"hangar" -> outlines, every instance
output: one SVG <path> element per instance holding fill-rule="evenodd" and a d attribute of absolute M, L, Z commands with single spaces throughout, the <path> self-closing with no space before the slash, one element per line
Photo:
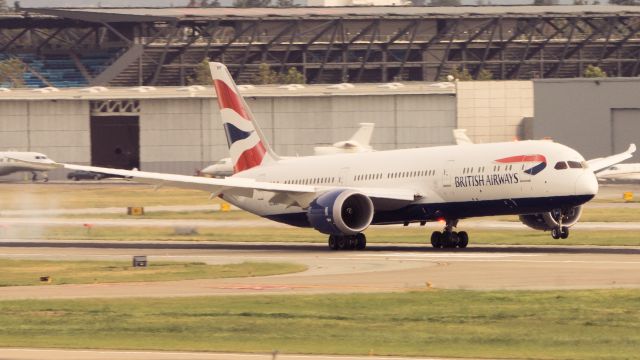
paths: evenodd
<path fill-rule="evenodd" d="M 550 137 L 579 151 L 587 158 L 592 158 L 622 152 L 632 143 L 640 145 L 640 78 L 629 78 L 569 79 L 558 80 L 547 79 L 534 82 L 535 110 L 535 120 L 533 124 L 532 134 L 535 138 Z M 638 160 L 631 159 L 632 163 Z"/>
<path fill-rule="evenodd" d="M 136 167 L 144 170 L 190 174 L 215 160 L 229 156 L 212 87 L 192 86 L 188 87 L 157 87 L 113 88 L 93 87 L 77 89 L 15 89 L 0 92 L 0 142 L 5 148 L 43 152 L 59 162 L 130 168 Z M 479 142 L 506 141 L 523 136 L 523 119 L 531 117 L 533 112 L 532 86 L 530 81 L 471 81 L 451 83 L 425 83 L 349 84 L 292 86 L 243 86 L 242 90 L 276 152 L 286 156 L 309 155 L 314 145 L 331 143 L 348 138 L 362 121 L 376 123 L 372 144 L 378 150 L 453 144 L 452 128 L 467 128 L 472 139 Z"/>

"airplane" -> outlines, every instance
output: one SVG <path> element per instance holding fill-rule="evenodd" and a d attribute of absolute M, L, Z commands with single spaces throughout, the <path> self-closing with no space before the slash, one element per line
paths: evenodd
<path fill-rule="evenodd" d="M 360 123 L 360 127 L 350 139 L 337 142 L 330 146 L 322 146 L 314 147 L 314 155 L 325 155 L 345 153 L 369 152 L 374 150 L 371 148 L 370 143 L 375 124 L 373 123 Z"/>
<path fill-rule="evenodd" d="M 35 152 L 8 151 L 4 152 L 0 152 L 0 176 L 3 176 L 18 172 L 30 172 L 32 175 L 32 181 L 37 181 L 37 176 L 36 172 L 44 172 L 44 182 L 48 181 L 47 171 L 52 170 L 58 167 L 57 163 L 41 153 Z"/>
<path fill-rule="evenodd" d="M 240 208 L 268 219 L 295 226 L 312 228 L 328 236 L 328 247 L 333 250 L 364 249 L 367 243 L 364 231 L 371 225 L 404 224 L 417 223 L 424 225 L 430 221 L 444 221 L 444 229 L 431 234 L 431 245 L 436 248 L 466 248 L 470 239 L 466 231 L 456 231 L 460 220 L 474 217 L 498 215 L 519 215 L 522 222 L 533 229 L 550 231 L 553 238 L 568 238 L 570 227 L 578 221 L 583 205 L 597 195 L 598 185 L 594 170 L 578 152 L 564 145 L 546 140 L 535 140 L 460 146 L 456 145 L 333 155 L 281 158 L 272 150 L 249 107 L 241 95 L 226 66 L 212 61 L 210 67 L 224 128 L 229 142 L 229 148 L 235 175 L 222 179 L 64 164 L 65 168 L 101 172 L 130 177 L 138 182 L 204 190 Z M 635 148 L 614 156 L 609 161 L 630 157 Z"/>
<path fill-rule="evenodd" d="M 335 143 L 331 146 L 322 146 L 314 147 L 314 155 L 323 155 L 343 153 L 368 152 L 373 150 L 370 145 L 370 141 L 375 124 L 373 123 L 360 123 L 360 127 L 349 140 L 341 141 Z M 201 170 L 200 169 L 200 174 L 216 177 L 225 177 L 233 175 L 233 165 L 230 158 L 223 158 L 208 166 Z"/>
<path fill-rule="evenodd" d="M 626 164 L 617 164 L 606 169 L 596 173 L 597 178 L 602 181 L 640 181 L 640 163 L 628 163 Z"/>

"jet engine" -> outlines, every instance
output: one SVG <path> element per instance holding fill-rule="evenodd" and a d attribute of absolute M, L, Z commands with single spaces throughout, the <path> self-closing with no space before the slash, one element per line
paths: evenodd
<path fill-rule="evenodd" d="M 338 189 L 323 194 L 317 198 L 311 203 L 307 213 L 307 218 L 312 227 L 321 232 L 326 234 L 344 236 L 355 235 L 365 230 L 371 223 L 374 213 L 373 203 L 369 197 L 361 193 L 351 190 L 346 190 Z"/>
<path fill-rule="evenodd" d="M 533 229 L 545 231 L 556 229 L 560 227 L 570 227 L 577 223 L 582 213 L 582 206 L 577 206 L 566 209 L 555 209 L 550 212 L 534 214 L 520 215 L 519 218 L 522 223 Z"/>

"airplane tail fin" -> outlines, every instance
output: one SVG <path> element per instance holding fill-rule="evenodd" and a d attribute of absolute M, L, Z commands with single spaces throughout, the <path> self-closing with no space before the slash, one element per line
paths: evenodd
<path fill-rule="evenodd" d="M 360 128 L 356 132 L 350 139 L 349 141 L 355 142 L 365 147 L 370 147 L 370 142 L 374 128 L 375 124 L 373 123 L 360 123 Z"/>
<path fill-rule="evenodd" d="M 473 144 L 473 141 L 468 137 L 466 133 L 467 129 L 454 129 L 453 132 L 454 138 L 456 142 L 457 145 L 469 145 Z"/>
<path fill-rule="evenodd" d="M 270 148 L 250 109 L 247 105 L 226 66 L 217 62 L 210 62 L 209 64 L 223 124 L 227 139 L 234 171 L 236 173 L 270 162 L 279 160 L 278 156 Z"/>

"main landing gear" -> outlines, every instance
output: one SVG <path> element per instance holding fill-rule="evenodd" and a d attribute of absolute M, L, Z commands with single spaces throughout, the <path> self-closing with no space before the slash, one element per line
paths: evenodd
<path fill-rule="evenodd" d="M 557 227 L 552 229 L 551 232 L 552 238 L 557 240 L 558 239 L 567 239 L 569 236 L 569 228 L 566 226 L 560 226 L 562 227 Z"/>
<path fill-rule="evenodd" d="M 466 248 L 468 244 L 469 238 L 467 232 L 463 231 L 459 232 L 452 231 L 457 225 L 458 220 L 447 220 L 445 228 L 442 232 L 434 231 L 431 236 L 431 243 L 434 248 Z"/>
<path fill-rule="evenodd" d="M 366 247 L 366 236 L 362 233 L 358 233 L 358 234 L 350 236 L 330 235 L 328 239 L 328 245 L 331 250 L 364 250 Z"/>

